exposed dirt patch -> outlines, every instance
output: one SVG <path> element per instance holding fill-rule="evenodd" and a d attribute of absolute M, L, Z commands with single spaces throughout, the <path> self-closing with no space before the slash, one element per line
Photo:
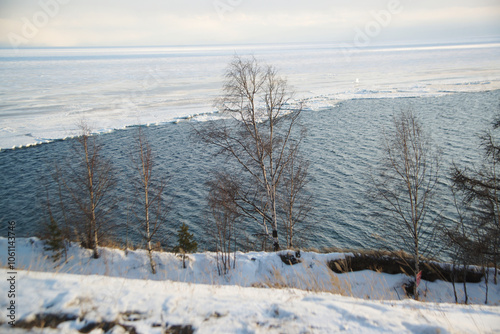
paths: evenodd
<path fill-rule="evenodd" d="M 57 328 L 59 324 L 69 321 L 74 321 L 78 319 L 78 316 L 71 314 L 62 314 L 40 313 L 35 315 L 35 317 L 28 321 L 23 319 L 16 322 L 16 327 L 25 329 L 40 328 Z M 84 326 L 79 329 L 79 333 L 89 333 L 96 329 L 101 329 L 106 333 L 116 327 L 120 327 L 130 334 L 137 334 L 136 327 L 116 321 L 101 321 L 99 322 L 87 322 Z M 168 322 L 165 326 L 165 334 L 193 334 L 195 331 L 194 327 L 190 325 L 169 325 Z M 137 312 L 125 312 L 121 316 L 130 317 L 130 321 L 137 321 L 141 318 L 144 319 L 144 314 Z M 154 326 L 152 327 L 159 327 L 160 325 Z"/>
<path fill-rule="evenodd" d="M 413 275 L 414 260 L 406 257 L 396 257 L 381 253 L 376 253 L 364 254 L 356 253 L 352 256 L 348 256 L 344 259 L 334 260 L 328 262 L 329 268 L 336 273 L 342 273 L 354 271 L 369 270 L 391 274 L 398 274 L 402 273 L 411 276 Z M 464 281 L 464 273 L 466 282 L 471 283 L 479 283 L 484 275 L 474 267 L 460 268 L 454 268 L 450 265 L 440 266 L 430 261 L 424 261 L 419 263 L 422 271 L 422 279 L 433 282 L 438 279 L 443 281 L 460 283 Z"/>
<path fill-rule="evenodd" d="M 34 327 L 44 328 L 47 327 L 52 328 L 56 328 L 61 323 L 68 321 L 73 321 L 79 318 L 75 315 L 71 314 L 60 314 L 42 313 L 40 314 L 36 314 L 34 318 L 29 321 L 22 319 L 16 322 L 16 327 L 26 329 L 30 329 Z"/>

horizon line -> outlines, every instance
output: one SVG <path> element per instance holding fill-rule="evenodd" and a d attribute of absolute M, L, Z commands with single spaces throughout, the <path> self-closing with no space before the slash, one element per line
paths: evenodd
<path fill-rule="evenodd" d="M 51 45 L 40 45 L 13 47 L 7 44 L 0 44 L 0 49 L 26 50 L 33 49 L 79 49 L 102 48 L 118 49 L 119 48 L 172 48 L 176 47 L 180 48 L 195 47 L 219 47 L 242 46 L 274 46 L 297 45 L 324 45 L 328 44 L 338 46 L 353 44 L 353 40 L 343 41 L 305 41 L 283 42 L 245 42 L 223 43 L 215 43 L 211 44 L 207 43 L 199 44 L 200 43 L 190 44 L 171 44 L 125 45 L 77 45 L 73 46 Z M 417 39 L 408 41 L 399 39 L 397 40 L 387 40 L 369 45 L 356 47 L 359 48 L 368 48 L 388 46 L 441 46 L 462 45 L 485 44 L 492 44 L 500 42 L 500 35 L 481 36 L 474 38 L 469 37 L 461 39 L 449 40 L 427 40 Z"/>

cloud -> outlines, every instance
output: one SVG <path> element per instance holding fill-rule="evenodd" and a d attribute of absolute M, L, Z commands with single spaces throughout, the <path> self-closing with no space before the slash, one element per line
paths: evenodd
<path fill-rule="evenodd" d="M 405 22 L 406 25 L 424 25 L 429 23 L 442 22 L 445 24 L 450 23 L 476 22 L 480 23 L 482 21 L 490 21 L 500 19 L 500 6 L 484 6 L 480 7 L 454 6 L 443 8 L 435 8 L 431 10 L 420 8 L 412 9 L 411 7 L 407 10 L 401 13 L 401 20 Z"/>

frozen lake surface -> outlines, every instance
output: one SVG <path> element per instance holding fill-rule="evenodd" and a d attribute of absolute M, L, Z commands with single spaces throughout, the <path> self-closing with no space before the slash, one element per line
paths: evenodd
<path fill-rule="evenodd" d="M 186 116 L 213 112 L 213 100 L 219 94 L 225 68 L 235 54 L 243 56 L 253 55 L 261 61 L 276 66 L 296 91 L 296 98 L 305 100 L 309 109 L 316 110 L 333 106 L 340 100 L 360 98 L 435 96 L 451 92 L 482 91 L 500 88 L 500 43 L 483 43 L 483 44 L 384 46 L 344 49 L 334 44 L 297 44 L 230 46 L 105 48 L 56 48 L 12 50 L 0 48 L 0 149 L 24 146 L 76 135 L 78 122 L 84 119 L 97 131 L 105 132 L 135 124 L 171 122 Z"/>

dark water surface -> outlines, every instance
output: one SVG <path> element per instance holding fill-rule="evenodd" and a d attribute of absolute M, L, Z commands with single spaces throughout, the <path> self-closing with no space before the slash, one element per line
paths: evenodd
<path fill-rule="evenodd" d="M 379 164 L 382 156 L 382 130 L 391 126 L 391 118 L 394 113 L 407 108 L 413 108 L 418 114 L 425 128 L 431 135 L 434 143 L 439 146 L 443 153 L 442 178 L 436 199 L 443 214 L 452 218 L 453 212 L 447 177 L 453 161 L 463 166 L 479 166 L 481 157 L 478 136 L 482 131 L 488 128 L 495 114 L 499 112 L 500 91 L 476 93 L 459 93 L 435 97 L 380 99 L 359 99 L 340 102 L 337 107 L 321 111 L 304 111 L 302 120 L 309 134 L 303 145 L 303 151 L 311 164 L 309 189 L 314 196 L 314 208 L 310 217 L 311 226 L 305 239 L 305 246 L 314 247 L 372 248 L 381 246 L 373 235 L 384 236 L 387 232 L 379 207 L 370 201 L 368 194 L 371 170 Z M 159 172 L 168 179 L 167 192 L 172 196 L 166 232 L 172 234 L 183 221 L 189 225 L 202 249 L 211 249 L 205 238 L 206 213 L 206 183 L 208 172 L 225 162 L 212 156 L 212 149 L 192 139 L 192 129 L 205 124 L 186 120 L 177 124 L 169 123 L 147 128 L 146 132 L 154 149 L 158 154 Z M 43 201 L 45 197 L 41 180 L 48 179 L 55 161 L 64 161 L 72 144 L 72 139 L 27 148 L 0 152 L 0 235 L 6 236 L 8 220 L 15 220 L 17 236 L 32 236 L 38 232 L 44 217 Z M 127 210 L 133 191 L 129 179 L 135 174 L 130 165 L 129 151 L 136 129 L 131 128 L 101 135 L 104 144 L 103 153 L 111 158 L 120 176 L 117 192 L 122 198 L 113 220 L 119 225 L 115 231 L 118 238 L 124 240 L 126 232 Z"/>

